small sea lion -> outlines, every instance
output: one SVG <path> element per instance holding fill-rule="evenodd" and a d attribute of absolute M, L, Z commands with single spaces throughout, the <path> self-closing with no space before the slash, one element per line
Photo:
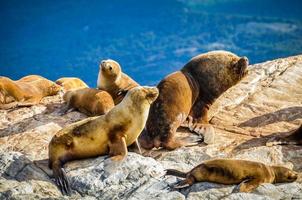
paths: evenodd
<path fill-rule="evenodd" d="M 192 58 L 182 69 L 166 76 L 157 86 L 159 90 L 159 96 L 156 101 L 152 104 L 147 122 L 146 127 L 140 137 L 140 143 L 144 148 L 149 149 L 161 147 L 172 150 L 181 146 L 188 145 L 186 142 L 178 140 L 174 137 L 176 131 L 179 126 L 186 126 L 192 131 L 204 137 L 204 142 L 209 144 L 214 142 L 214 128 L 208 122 L 207 112 L 215 100 L 225 91 L 239 82 L 247 73 L 248 59 L 245 57 L 239 57 L 231 52 L 223 51 L 212 51 Z"/>
<path fill-rule="evenodd" d="M 29 75 L 18 80 L 14 81 L 6 77 L 0 77 L 0 109 L 8 109 L 13 108 L 19 106 L 29 106 L 34 105 L 39 103 L 43 97 L 54 95 L 60 91 L 61 87 L 55 83 L 41 76 L 35 75 Z"/>
<path fill-rule="evenodd" d="M 65 91 L 67 91 L 77 89 L 88 88 L 88 86 L 85 82 L 78 78 L 74 77 L 65 77 L 61 78 L 57 80 L 56 81 L 57 84 L 63 87 Z"/>
<path fill-rule="evenodd" d="M 144 127 L 148 116 L 150 105 L 158 96 L 158 89 L 154 87 L 143 87 L 139 86 L 129 90 L 122 102 L 117 105 L 106 114 L 101 116 L 88 118 L 70 125 L 60 130 L 52 139 L 49 145 L 49 166 L 52 170 L 57 184 L 63 194 L 70 194 L 71 192 L 67 178 L 63 168 L 64 163 L 72 160 L 88 158 L 108 154 L 113 157 L 110 159 L 117 161 L 123 159 L 127 154 L 127 146 L 137 142 L 137 138 Z"/>
<path fill-rule="evenodd" d="M 113 97 L 115 104 L 116 105 L 121 102 L 128 90 L 135 87 L 139 85 L 138 83 L 134 81 L 134 80 L 124 73 L 123 73 L 119 64 L 119 63 L 113 60 L 107 59 L 109 60 L 105 60 L 101 61 L 101 63 L 99 67 L 99 72 L 98 76 L 97 85 L 98 89 L 104 90 L 108 92 Z"/>
<path fill-rule="evenodd" d="M 82 89 L 70 90 L 66 92 L 63 96 L 64 101 L 67 102 L 67 109 L 65 110 L 75 109 L 79 110 L 79 111 L 84 113 L 89 116 L 100 115 L 102 115 L 106 113 L 112 109 L 115 105 L 113 100 L 111 96 L 108 92 L 96 89 L 90 88 L 84 88 Z"/>
<path fill-rule="evenodd" d="M 213 160 L 207 161 L 197 166 L 190 171 L 186 173 L 178 171 L 179 170 L 169 169 L 167 170 L 166 175 L 171 175 L 181 177 L 186 179 L 177 184 L 174 188 L 182 188 L 190 186 L 196 182 L 211 182 L 225 184 L 239 184 L 239 192 L 250 192 L 257 188 L 260 185 L 264 183 L 273 183 L 294 182 L 298 177 L 298 173 L 294 171 L 284 167 L 280 166 L 268 166 L 262 163 L 244 160 L 217 159 Z"/>
<path fill-rule="evenodd" d="M 266 146 L 283 145 L 302 145 L 302 125 L 300 125 L 300 127 L 292 132 L 291 134 L 286 137 L 274 137 L 267 142 L 266 145 Z"/>

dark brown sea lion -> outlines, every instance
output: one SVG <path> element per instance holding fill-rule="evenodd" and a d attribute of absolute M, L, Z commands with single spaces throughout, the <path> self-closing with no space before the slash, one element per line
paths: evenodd
<path fill-rule="evenodd" d="M 19 106 L 29 106 L 34 105 L 39 103 L 43 97 L 54 95 L 60 91 L 61 87 L 53 82 L 43 77 L 36 75 L 30 75 L 19 79 L 21 80 L 14 81 L 6 77 L 0 77 L 0 109 L 8 109 L 13 108 Z"/>
<path fill-rule="evenodd" d="M 67 91 L 77 89 L 88 88 L 88 86 L 85 82 L 78 78 L 74 77 L 65 77 L 61 78 L 57 80 L 56 81 L 57 84 L 63 87 L 65 91 Z"/>
<path fill-rule="evenodd" d="M 300 125 L 300 127 L 292 132 L 289 136 L 285 137 L 275 137 L 269 140 L 266 144 L 266 146 L 283 145 L 302 145 L 302 125 Z"/>
<path fill-rule="evenodd" d="M 144 127 L 148 116 L 150 105 L 158 96 L 158 89 L 154 87 L 143 87 L 139 86 L 129 90 L 122 102 L 117 105 L 106 114 L 101 116 L 88 118 L 70 125 L 59 131 L 52 139 L 49 145 L 49 166 L 53 171 L 56 182 L 63 194 L 69 194 L 71 192 L 67 178 L 63 168 L 64 163 L 73 160 L 93 157 L 108 154 L 112 156 L 112 160 L 122 160 L 127 154 L 127 146 L 137 142 L 137 138 Z"/>
<path fill-rule="evenodd" d="M 213 160 L 207 161 L 197 166 L 187 173 L 185 173 L 172 169 L 168 169 L 166 175 L 171 175 L 186 178 L 174 187 L 177 188 L 181 188 L 189 186 L 197 182 L 211 182 L 225 184 L 239 184 L 239 192 L 250 192 L 257 188 L 260 185 L 264 183 L 273 183 L 294 182 L 298 177 L 298 173 L 294 171 L 284 167 L 278 166 L 268 166 L 262 163 L 242 160 L 217 159 Z"/>
<path fill-rule="evenodd" d="M 124 73 L 123 73 L 119 64 L 119 63 L 113 60 L 107 59 L 109 60 L 105 60 L 101 61 L 98 77 L 97 84 L 98 89 L 104 90 L 108 92 L 113 97 L 115 104 L 116 105 L 121 102 L 128 90 L 139 85 L 138 83 L 134 81 L 134 80 Z"/>
<path fill-rule="evenodd" d="M 178 127 L 183 124 L 188 127 L 191 131 L 204 135 L 204 142 L 208 144 L 213 143 L 214 137 L 214 129 L 208 122 L 207 112 L 215 100 L 224 92 L 231 87 L 239 82 L 247 73 L 248 59 L 245 57 L 239 57 L 232 53 L 225 51 L 212 51 L 212 52 L 201 54 L 193 58 L 179 71 L 173 73 L 164 78 L 157 86 L 160 92 L 158 99 L 152 105 L 150 109 L 149 117 L 146 124 L 146 128 L 141 135 L 140 140 L 142 147 L 149 149 L 156 147 L 163 147 L 171 150 L 186 145 L 186 142 L 175 139 L 175 133 Z"/>
<path fill-rule="evenodd" d="M 67 107 L 66 111 L 71 109 L 75 109 L 80 111 L 84 113 L 89 116 L 102 115 L 106 113 L 112 109 L 115 105 L 113 100 L 111 96 L 108 92 L 96 89 L 90 88 L 84 88 L 82 89 L 70 90 L 65 93 L 63 97 L 64 101 L 67 102 Z"/>

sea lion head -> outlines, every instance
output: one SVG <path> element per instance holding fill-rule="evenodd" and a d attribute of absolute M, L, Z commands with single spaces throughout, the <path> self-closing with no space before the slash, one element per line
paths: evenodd
<path fill-rule="evenodd" d="M 121 68 L 118 62 L 115 61 L 110 59 L 106 59 L 108 60 L 102 60 L 99 67 L 100 67 L 100 72 L 104 77 L 113 81 L 114 81 L 119 78 L 120 78 L 121 74 Z"/>
<path fill-rule="evenodd" d="M 51 81 L 47 81 L 43 82 L 43 88 L 42 86 L 44 93 L 47 95 L 51 95 L 49 96 L 56 95 L 61 89 L 62 91 L 62 87 L 59 85 Z"/>
<path fill-rule="evenodd" d="M 142 86 L 138 86 L 133 88 L 128 91 L 125 97 L 125 99 L 131 99 L 135 106 L 136 105 L 143 105 L 145 104 L 150 105 L 155 101 L 159 94 L 159 92 L 157 88 L 155 87 Z"/>
<path fill-rule="evenodd" d="M 243 56 L 232 60 L 231 64 L 230 64 L 228 69 L 231 77 L 234 82 L 234 83 L 238 83 L 242 78 L 246 76 L 248 72 L 247 67 L 249 63 L 249 61 L 247 57 Z"/>
<path fill-rule="evenodd" d="M 273 166 L 275 177 L 275 181 L 276 183 L 287 182 L 292 182 L 296 181 L 298 177 L 298 173 L 294 171 L 284 167 L 280 166 Z"/>
<path fill-rule="evenodd" d="M 210 103 L 212 102 L 228 89 L 238 83 L 247 73 L 248 59 L 245 57 L 240 57 L 230 52 L 226 51 L 212 51 L 207 53 L 198 55 L 198 56 L 192 58 L 189 63 L 186 64 L 181 71 L 186 74 L 189 74 L 194 82 L 198 85 L 202 93 L 207 94 Z"/>

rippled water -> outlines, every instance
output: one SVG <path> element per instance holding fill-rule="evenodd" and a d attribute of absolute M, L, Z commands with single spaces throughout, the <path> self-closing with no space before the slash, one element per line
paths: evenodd
<path fill-rule="evenodd" d="M 93 1 L 75 0 L 53 1 L 0 1 L 0 17 L 1 21 L 0 36 L 0 75 L 8 76 L 17 79 L 28 74 L 40 74 L 53 80 L 63 76 L 77 76 L 86 81 L 91 87 L 95 87 L 97 77 L 99 60 L 110 58 L 117 60 L 121 65 L 124 71 L 142 84 L 155 84 L 167 74 L 180 68 L 193 56 L 200 53 L 217 49 L 223 49 L 232 51 L 240 55 L 246 55 L 254 63 L 276 58 L 302 53 L 302 1 L 298 0 L 285 1 L 277 0 L 176 0 L 157 0 Z"/>

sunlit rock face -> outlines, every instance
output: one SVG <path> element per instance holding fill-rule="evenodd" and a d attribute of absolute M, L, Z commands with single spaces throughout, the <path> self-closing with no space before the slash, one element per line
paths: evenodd
<path fill-rule="evenodd" d="M 50 173 L 38 167 L 33 161 L 48 159 L 48 144 L 54 134 L 63 127 L 87 116 L 78 112 L 72 112 L 63 115 L 59 113 L 64 107 L 61 95 L 44 98 L 41 104 L 31 107 L 0 111 L 0 199 L 40 199 L 44 198 L 59 199 L 176 199 L 286 199 L 302 199 L 302 182 L 301 177 L 295 183 L 279 184 L 264 184 L 260 186 L 252 193 L 232 193 L 236 185 L 225 185 L 210 183 L 198 183 L 188 188 L 179 190 L 173 190 L 168 186 L 179 180 L 179 178 L 163 176 L 166 168 L 172 168 L 187 171 L 204 161 L 214 158 L 224 158 L 243 159 L 257 161 L 270 165 L 283 165 L 302 173 L 302 146 L 291 145 L 266 147 L 266 141 L 276 135 L 287 135 L 302 123 L 302 56 L 296 56 L 249 66 L 249 74 L 237 85 L 230 89 L 215 102 L 210 111 L 211 122 L 215 129 L 217 136 L 216 142 L 211 145 L 202 145 L 191 147 L 185 147 L 171 151 L 160 150 L 144 151 L 142 155 L 130 152 L 126 159 L 116 164 L 106 157 L 102 157 L 70 162 L 64 165 L 74 193 L 69 197 L 63 197 L 54 183 Z M 180 137 L 185 135 L 190 137 L 192 134 L 182 129 L 177 133 Z"/>

